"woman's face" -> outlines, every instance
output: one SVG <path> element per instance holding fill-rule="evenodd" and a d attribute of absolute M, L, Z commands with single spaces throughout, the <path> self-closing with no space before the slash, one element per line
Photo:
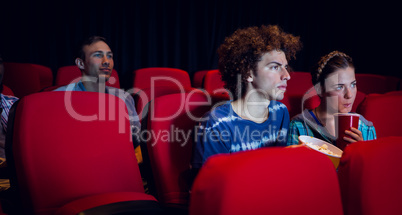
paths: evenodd
<path fill-rule="evenodd" d="M 325 94 L 323 95 L 326 100 L 327 107 L 327 111 L 335 113 L 337 112 L 342 113 L 347 113 L 351 111 L 354 101 L 356 97 L 357 89 L 356 85 L 355 72 L 354 68 L 350 67 L 345 68 L 347 69 L 338 69 L 327 78 L 325 82 Z"/>

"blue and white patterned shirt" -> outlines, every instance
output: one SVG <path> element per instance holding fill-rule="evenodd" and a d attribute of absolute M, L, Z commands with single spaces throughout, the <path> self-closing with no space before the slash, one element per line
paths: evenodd
<path fill-rule="evenodd" d="M 0 126 L 2 128 L 0 132 L 0 158 L 5 158 L 5 135 L 7 131 L 7 127 L 9 112 L 12 106 L 18 99 L 17 97 L 0 94 L 1 100 L 0 104 L 0 108 L 2 109 L 1 115 Z"/>
<path fill-rule="evenodd" d="M 280 102 L 276 101 L 271 101 L 268 107 L 269 111 L 268 119 L 262 123 L 258 123 L 248 120 L 242 118 L 233 111 L 230 100 L 224 104 L 215 108 L 204 116 L 204 120 L 195 130 L 195 144 L 192 161 L 192 168 L 200 168 L 209 157 L 216 154 L 227 153 L 232 153 L 242 151 L 252 150 L 264 147 L 275 146 L 286 146 L 287 134 L 289 124 L 289 114 L 286 106 Z"/>

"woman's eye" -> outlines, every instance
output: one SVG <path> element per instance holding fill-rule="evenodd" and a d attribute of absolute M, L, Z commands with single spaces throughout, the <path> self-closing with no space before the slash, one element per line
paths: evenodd
<path fill-rule="evenodd" d="M 356 83 L 352 83 L 351 86 L 353 88 L 357 87 L 356 86 Z"/>
<path fill-rule="evenodd" d="M 337 85 L 336 90 L 342 90 L 343 88 L 343 86 L 338 86 Z"/>

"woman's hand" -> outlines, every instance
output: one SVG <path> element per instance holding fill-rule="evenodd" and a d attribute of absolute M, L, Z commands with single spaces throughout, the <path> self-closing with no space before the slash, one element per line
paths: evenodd
<path fill-rule="evenodd" d="M 351 130 L 347 130 L 346 129 L 345 134 L 350 135 L 348 136 L 343 137 L 344 140 L 349 142 L 351 143 L 359 141 L 363 141 L 364 140 L 362 135 L 361 131 L 357 129 L 352 127 Z"/>

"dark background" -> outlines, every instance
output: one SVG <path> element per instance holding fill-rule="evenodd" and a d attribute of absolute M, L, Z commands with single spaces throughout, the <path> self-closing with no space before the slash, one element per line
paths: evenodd
<path fill-rule="evenodd" d="M 41 64 L 50 67 L 55 75 L 58 67 L 74 64 L 75 46 L 90 35 L 100 35 L 106 37 L 114 53 L 115 67 L 120 76 L 122 88 L 132 88 L 132 70 L 145 67 L 175 67 L 188 71 L 191 77 L 198 70 L 217 68 L 217 57 L 216 50 L 223 40 L 237 29 L 255 25 L 277 24 L 287 32 L 301 37 L 304 47 L 297 57 L 290 65 L 297 71 L 307 71 L 320 57 L 334 50 L 344 51 L 354 59 L 357 73 L 370 73 L 401 77 L 400 54 L 401 44 L 400 29 L 401 13 L 398 4 L 385 1 L 360 2 L 344 1 L 323 1 L 319 2 L 301 1 L 211 0 L 164 0 L 132 1 L 2 1 L 0 11 L 0 48 L 5 62 L 21 62 Z"/>

